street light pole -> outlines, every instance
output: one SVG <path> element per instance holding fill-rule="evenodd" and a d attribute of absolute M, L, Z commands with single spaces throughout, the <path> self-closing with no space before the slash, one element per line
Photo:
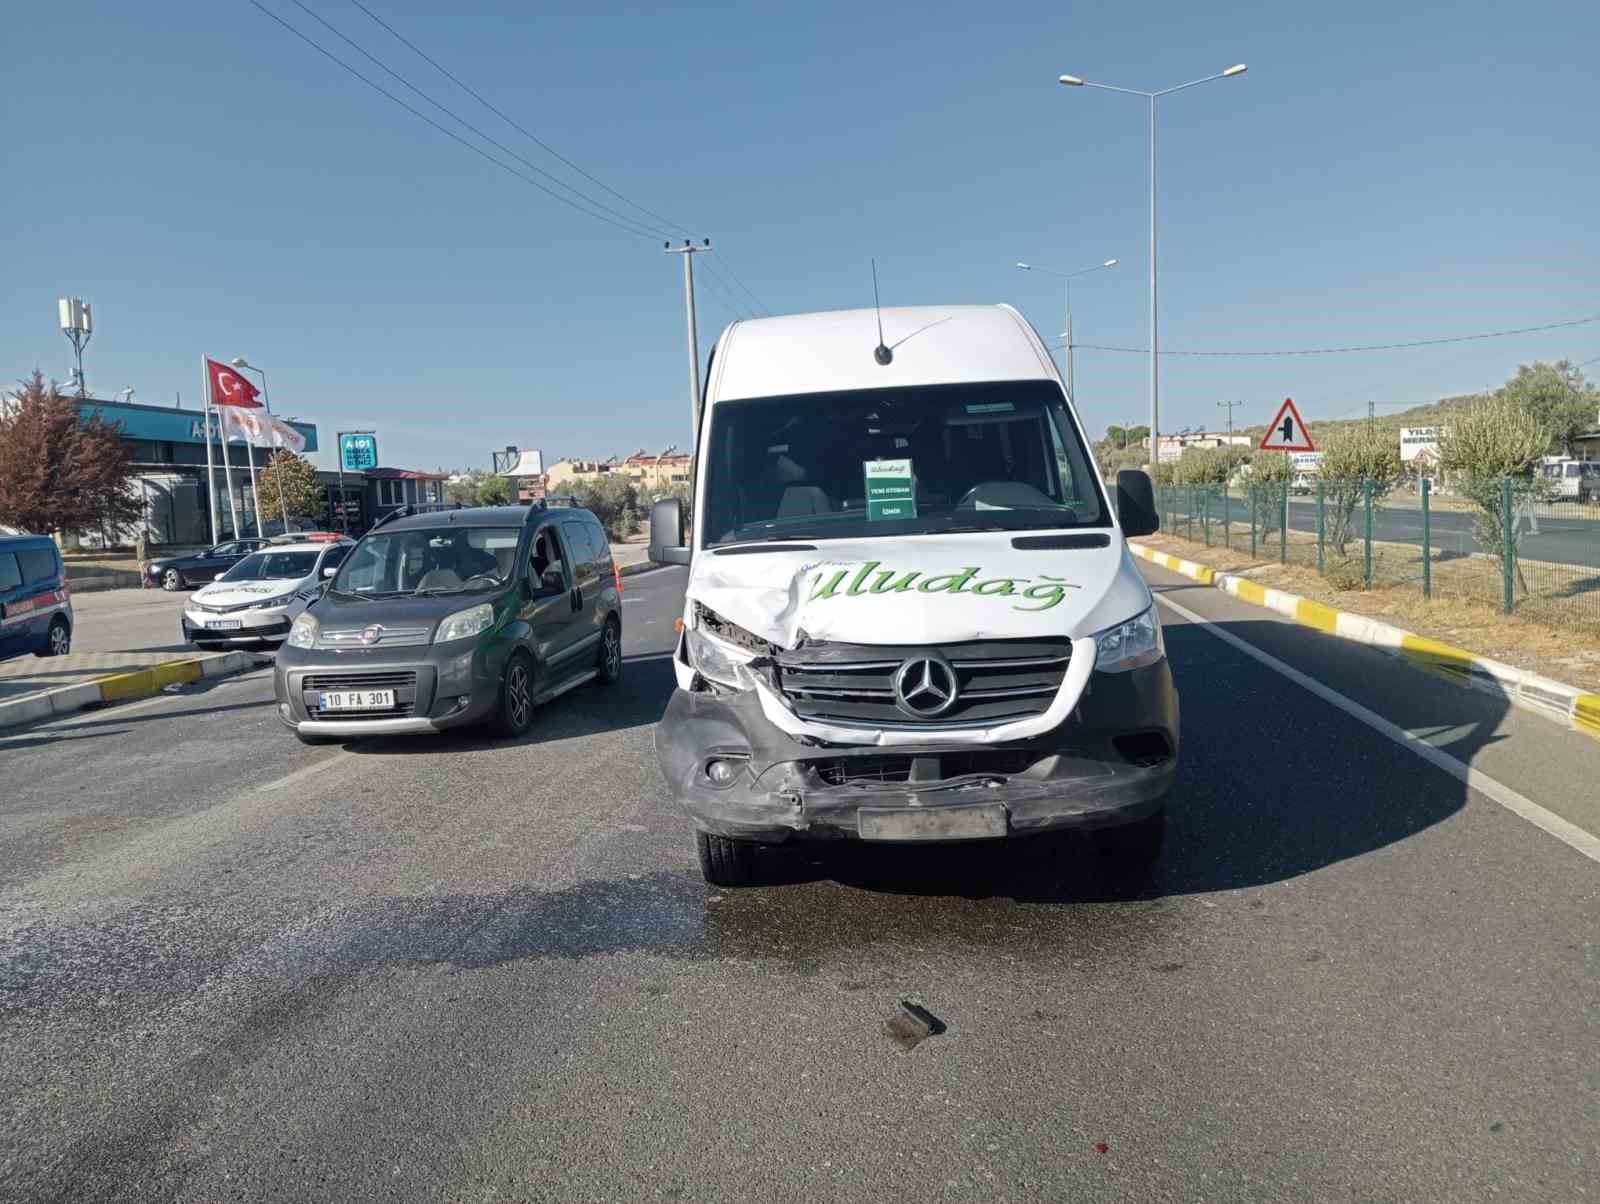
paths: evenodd
<path fill-rule="evenodd" d="M 708 237 L 697 247 L 685 238 L 681 246 L 675 247 L 669 242 L 665 244 L 665 253 L 683 255 L 685 298 L 687 317 L 687 339 L 691 401 L 692 432 L 697 446 L 700 411 L 700 372 L 698 358 L 698 342 L 696 310 L 692 262 L 694 254 L 710 252 L 712 248 Z"/>
<path fill-rule="evenodd" d="M 1150 437 L 1150 462 L 1153 469 L 1159 462 L 1158 291 L 1157 224 L 1157 99 L 1210 81 L 1242 75 L 1247 69 L 1246 64 L 1237 64 L 1218 73 L 1182 84 L 1153 92 L 1088 81 L 1065 73 L 1057 78 L 1060 84 L 1072 87 L 1089 87 L 1147 98 L 1149 107 L 1150 148 L 1149 240 L 1150 244 L 1149 307 L 1150 346 L 1149 351 Z"/>
<path fill-rule="evenodd" d="M 1022 271 L 1035 271 L 1060 278 L 1064 281 L 1066 320 L 1064 359 L 1068 398 L 1076 404 L 1074 388 L 1074 361 L 1073 352 L 1071 280 L 1078 276 L 1116 266 L 1119 262 L 1115 257 L 1094 265 L 1073 271 L 1064 271 L 1018 261 L 1015 266 Z"/>
<path fill-rule="evenodd" d="M 263 403 L 269 417 L 271 413 L 266 374 L 264 370 L 249 363 L 242 357 L 236 357 L 230 362 L 234 367 L 256 373 L 261 378 Z M 282 488 L 281 473 L 278 478 L 278 484 L 285 535 L 289 532 L 289 521 L 286 496 Z M 256 502 L 256 512 L 259 536 L 264 534 L 260 510 L 259 495 L 257 491 Z M 252 489 L 258 489 L 254 473 L 253 446 L 251 447 Z M 266 468 L 271 469 L 271 460 Z"/>

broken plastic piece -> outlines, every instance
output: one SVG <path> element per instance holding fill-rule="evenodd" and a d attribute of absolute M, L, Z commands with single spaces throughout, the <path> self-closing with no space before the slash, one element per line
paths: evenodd
<path fill-rule="evenodd" d="M 903 1049 L 909 1051 L 928 1038 L 945 1033 L 947 1026 L 929 1011 L 919 1005 L 908 1000 L 900 1000 L 901 1011 L 885 1022 L 886 1034 Z"/>

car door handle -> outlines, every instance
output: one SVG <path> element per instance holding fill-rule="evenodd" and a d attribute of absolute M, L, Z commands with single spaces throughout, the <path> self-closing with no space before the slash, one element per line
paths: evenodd
<path fill-rule="evenodd" d="M 582 596 L 580 588 L 574 587 L 570 593 L 571 609 L 575 612 L 580 611 L 582 606 Z"/>

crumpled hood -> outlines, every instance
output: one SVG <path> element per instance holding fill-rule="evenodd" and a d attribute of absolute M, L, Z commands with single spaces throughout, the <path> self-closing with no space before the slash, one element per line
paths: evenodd
<path fill-rule="evenodd" d="M 286 600 L 306 584 L 306 579 L 271 579 L 233 582 L 213 582 L 192 594 L 192 601 L 212 606 L 232 606 L 264 601 L 282 595 Z"/>
<path fill-rule="evenodd" d="M 1051 635 L 1081 638 L 1135 615 L 1150 605 L 1150 591 L 1134 567 L 1119 531 L 1112 529 L 1107 547 L 1072 549 L 1015 548 L 1014 538 L 1046 534 L 1005 532 L 828 541 L 811 550 L 767 550 L 718 554 L 714 548 L 695 554 L 686 595 L 751 632 L 788 649 L 801 637 L 850 643 L 916 645 Z"/>

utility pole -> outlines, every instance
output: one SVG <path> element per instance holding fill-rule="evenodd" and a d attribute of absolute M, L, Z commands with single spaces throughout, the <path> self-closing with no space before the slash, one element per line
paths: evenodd
<path fill-rule="evenodd" d="M 709 253 L 712 249 L 709 237 L 698 247 L 685 238 L 681 246 L 675 247 L 669 242 L 664 245 L 665 253 L 683 255 L 690 385 L 692 428 L 696 449 L 698 445 L 701 394 L 696 311 L 692 257 L 698 253 Z"/>
<path fill-rule="evenodd" d="M 1371 434 L 1375 418 L 1375 402 L 1369 401 L 1367 406 L 1368 410 L 1368 433 Z"/>
<path fill-rule="evenodd" d="M 1219 401 L 1216 405 L 1220 408 L 1226 407 L 1227 411 L 1227 420 L 1228 432 L 1230 439 L 1230 446 L 1234 431 L 1234 427 L 1232 413 L 1233 408 L 1243 404 L 1242 401 L 1231 400 L 1229 401 Z"/>

